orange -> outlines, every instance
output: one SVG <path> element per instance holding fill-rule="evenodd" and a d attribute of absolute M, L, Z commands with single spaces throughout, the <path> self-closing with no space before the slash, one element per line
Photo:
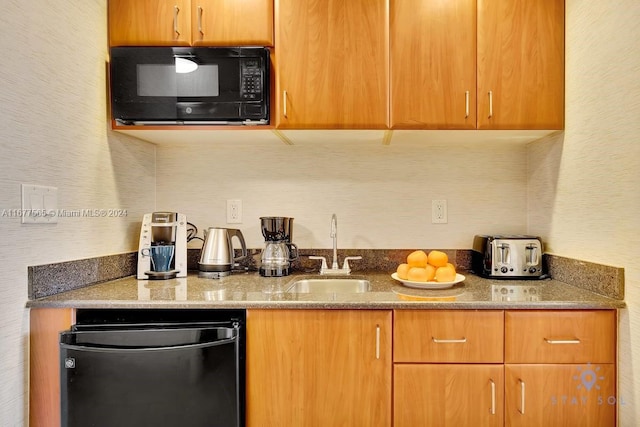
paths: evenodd
<path fill-rule="evenodd" d="M 428 264 L 430 264 L 436 267 L 443 267 L 447 265 L 448 261 L 448 257 L 446 253 L 440 251 L 434 250 L 429 252 L 428 257 Z"/>
<path fill-rule="evenodd" d="M 408 264 L 404 263 L 399 265 L 396 272 L 399 279 L 406 280 L 408 279 L 408 272 L 411 267 Z"/>
<path fill-rule="evenodd" d="M 425 269 L 427 272 L 427 281 L 434 281 L 437 268 L 429 264 L 425 267 Z"/>
<path fill-rule="evenodd" d="M 438 267 L 435 274 L 435 278 L 437 282 L 451 282 L 455 280 L 456 276 L 456 270 L 452 264 L 448 264 L 442 267 Z"/>
<path fill-rule="evenodd" d="M 416 250 L 407 256 L 407 262 L 410 266 L 415 267 L 426 267 L 428 260 L 428 256 L 424 251 L 420 250 Z"/>
<path fill-rule="evenodd" d="M 418 282 L 426 282 L 428 278 L 426 269 L 421 267 L 413 267 L 409 269 L 407 281 L 408 280 Z"/>

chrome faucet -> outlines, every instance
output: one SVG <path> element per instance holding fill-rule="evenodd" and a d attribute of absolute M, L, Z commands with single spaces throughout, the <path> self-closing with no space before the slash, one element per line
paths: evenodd
<path fill-rule="evenodd" d="M 333 241 L 333 259 L 331 268 L 328 268 L 327 262 L 325 256 L 309 256 L 309 259 L 317 259 L 322 261 L 320 272 L 321 275 L 330 274 L 338 275 L 341 274 L 349 275 L 351 270 L 348 261 L 351 260 L 358 260 L 363 258 L 360 256 L 348 256 L 344 258 L 343 264 L 342 268 L 339 268 L 337 252 L 337 216 L 334 212 L 331 219 L 331 225 L 330 236 Z"/>
<path fill-rule="evenodd" d="M 331 219 L 331 227 L 330 236 L 333 240 L 333 257 L 332 267 L 333 271 L 338 269 L 337 250 L 337 217 L 334 212 Z"/>

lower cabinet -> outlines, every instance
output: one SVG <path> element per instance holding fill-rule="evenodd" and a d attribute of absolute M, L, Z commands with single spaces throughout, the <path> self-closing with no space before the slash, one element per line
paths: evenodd
<path fill-rule="evenodd" d="M 392 367 L 391 340 L 392 312 L 385 310 L 251 310 L 247 311 L 247 427 L 280 426 L 303 427 L 352 426 L 390 427 L 391 423 L 391 407 Z"/>
<path fill-rule="evenodd" d="M 504 369 L 503 365 L 467 364 L 395 364 L 394 369 L 394 427 L 437 426 L 502 426 L 504 407 Z"/>
<path fill-rule="evenodd" d="M 505 365 L 506 415 L 506 426 L 539 426 L 552 427 L 559 426 L 602 427 L 614 427 L 616 423 L 616 373 L 614 364 L 602 364 L 594 365 L 584 364 Z"/>
<path fill-rule="evenodd" d="M 59 333 L 69 328 L 72 323 L 73 309 L 44 308 L 30 309 L 30 340 L 29 411 L 29 427 L 60 427 L 60 399 L 59 348 Z"/>

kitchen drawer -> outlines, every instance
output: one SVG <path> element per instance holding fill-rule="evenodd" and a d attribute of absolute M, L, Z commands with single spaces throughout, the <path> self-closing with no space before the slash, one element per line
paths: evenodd
<path fill-rule="evenodd" d="M 398 310 L 394 312 L 394 362 L 398 363 L 499 363 L 503 363 L 504 335 L 504 311 L 497 311 Z"/>
<path fill-rule="evenodd" d="M 506 311 L 505 316 L 505 363 L 615 363 L 616 357 L 616 312 L 612 310 L 593 310 L 591 311 Z"/>

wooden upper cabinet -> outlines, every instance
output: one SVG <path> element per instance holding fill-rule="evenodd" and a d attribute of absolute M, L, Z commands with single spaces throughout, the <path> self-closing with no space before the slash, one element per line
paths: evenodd
<path fill-rule="evenodd" d="M 386 0 L 275 0 L 275 28 L 277 76 L 277 103 L 276 126 L 282 128 L 328 129 L 335 128 L 368 129 L 382 129 L 387 127 L 388 95 L 388 73 L 387 4 Z"/>
<path fill-rule="evenodd" d="M 390 11 L 391 127 L 399 129 L 474 129 L 476 125 L 476 15 L 475 0 L 390 0 Z"/>
<path fill-rule="evenodd" d="M 192 0 L 192 39 L 194 45 L 211 45 L 228 46 L 240 45 L 273 46 L 273 0 Z"/>
<path fill-rule="evenodd" d="M 189 45 L 191 41 L 191 0 L 109 0 L 108 6 L 109 28 L 109 46 L 124 46 L 129 45 L 136 46 L 174 46 Z"/>
<path fill-rule="evenodd" d="M 174 46 L 191 45 L 214 46 L 235 46 L 250 45 L 273 46 L 273 0 L 267 0 L 109 0 L 109 46 Z"/>
<path fill-rule="evenodd" d="M 564 0 L 477 0 L 477 16 L 478 28 L 477 45 L 478 129 L 562 129 L 564 125 Z"/>

